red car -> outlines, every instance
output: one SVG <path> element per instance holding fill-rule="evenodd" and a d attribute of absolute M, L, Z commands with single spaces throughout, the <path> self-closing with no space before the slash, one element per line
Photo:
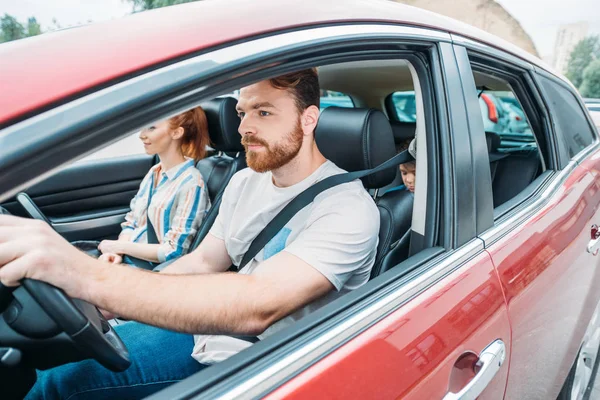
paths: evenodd
<path fill-rule="evenodd" d="M 371 107 L 386 116 L 390 124 L 374 132 L 372 145 L 418 138 L 415 195 L 398 189 L 400 178 L 369 188 L 380 210 L 381 220 L 377 262 L 369 283 L 244 351 L 154 395 L 158 399 L 208 398 L 473 399 L 582 399 L 595 373 L 600 338 L 599 301 L 600 146 L 597 132 L 575 88 L 538 59 L 489 34 L 436 14 L 386 1 L 225 1 L 198 2 L 137 14 L 118 20 L 53 33 L 0 45 L 0 203 L 9 213 L 45 218 L 68 240 L 114 237 L 142 178 L 156 160 L 119 145 L 147 123 L 202 103 L 207 111 L 216 154 L 198 163 L 214 199 L 244 158 L 228 139 L 236 136 L 235 90 L 258 80 L 307 67 L 318 67 L 322 89 L 348 100 L 356 112 Z M 113 370 L 127 367 L 126 352 L 94 308 L 38 282 L 25 282 L 16 292 L 0 292 L 0 357 L 3 392 L 17 385 L 28 385 L 32 370 L 91 357 Z M 485 131 L 477 97 L 483 92 L 513 93 L 533 135 Z M 400 122 L 393 103 L 393 93 L 414 90 L 417 104 L 416 123 Z M 340 128 L 338 149 L 325 154 L 340 164 L 359 164 L 360 148 L 351 148 Z M 120 157 L 76 161 L 114 142 Z"/>

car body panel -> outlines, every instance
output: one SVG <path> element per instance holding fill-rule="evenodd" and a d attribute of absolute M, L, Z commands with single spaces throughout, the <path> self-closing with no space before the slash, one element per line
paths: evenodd
<path fill-rule="evenodd" d="M 596 267 L 597 259 L 586 251 L 590 236 L 590 224 L 598 217 L 597 210 L 600 197 L 598 182 L 585 168 L 574 165 L 574 170 L 566 176 L 565 182 L 541 209 L 525 221 L 510 228 L 495 242 L 486 245 L 500 276 L 506 294 L 512 329 L 512 347 L 511 366 L 507 388 L 506 399 L 556 398 L 576 356 L 585 331 L 600 297 L 600 270 Z"/>
<path fill-rule="evenodd" d="M 306 0 L 300 8 L 295 0 L 266 0 L 259 3 L 242 0 L 229 0 L 225 3 L 220 1 L 198 2 L 149 11 L 110 21 L 55 32 L 4 44 L 0 48 L 0 85 L 5 93 L 12 94 L 0 98 L 0 124 L 37 112 L 41 109 L 80 95 L 91 88 L 117 81 L 130 74 L 135 74 L 222 44 L 268 33 L 318 25 L 354 22 L 362 23 L 371 22 L 392 23 L 418 26 L 456 33 L 485 42 L 526 59 L 548 69 L 541 61 L 515 46 L 477 28 L 421 9 L 391 2 L 363 0 L 353 0 L 351 8 L 344 0 L 331 0 L 325 8 L 319 0 Z"/>
<path fill-rule="evenodd" d="M 441 398 L 448 392 L 455 363 L 464 352 L 478 353 L 496 339 L 503 339 L 510 354 L 510 326 L 504 296 L 496 273 L 488 254 L 484 252 L 471 259 L 455 271 L 367 330 L 267 396 L 266 399 L 310 399 L 314 398 L 343 399 L 365 399 L 369 398 L 386 399 L 430 399 Z M 479 398 L 484 399 L 498 399 L 503 397 L 509 364 L 509 355 L 490 384 Z M 462 388 L 463 382 L 454 386 L 455 392 Z"/>

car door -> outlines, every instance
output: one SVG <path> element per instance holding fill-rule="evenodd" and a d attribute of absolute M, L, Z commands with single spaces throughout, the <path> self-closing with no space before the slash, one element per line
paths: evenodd
<path fill-rule="evenodd" d="M 490 49 L 484 57 L 477 54 L 479 48 L 471 51 L 477 63 L 488 65 L 496 79 L 509 72 L 512 86 L 521 95 L 520 102 L 528 104 L 529 118 L 537 137 L 538 148 L 544 153 L 544 142 L 555 145 L 555 159 L 546 152 L 541 163 L 547 169 L 520 194 L 506 204 L 496 208 L 494 226 L 480 234 L 500 277 L 506 297 L 512 330 L 512 350 L 506 395 L 506 399 L 556 399 L 580 349 L 588 325 L 600 298 L 600 273 L 596 265 L 598 260 L 587 251 L 592 223 L 597 219 L 599 197 L 597 180 L 585 167 L 570 159 L 576 154 L 568 155 L 562 135 L 574 130 L 581 131 L 581 123 L 587 124 L 582 112 L 579 118 L 564 112 L 555 112 L 559 108 L 568 109 L 565 98 L 557 98 L 556 85 L 572 97 L 571 102 L 576 99 L 557 78 L 533 74 L 532 66 Z M 523 170 L 514 169 L 510 174 L 524 174 Z M 588 134 L 590 140 L 579 149 L 586 148 L 593 140 Z M 540 93 L 533 79 L 536 79 L 542 89 Z M 552 126 L 543 122 L 552 120 Z"/>
<path fill-rule="evenodd" d="M 86 157 L 87 158 L 64 167 L 47 178 L 25 190 L 33 201 L 48 218 L 55 229 L 70 241 L 115 238 L 121 231 L 120 224 L 129 210 L 130 202 L 137 192 L 142 179 L 156 161 L 154 157 L 143 154 L 143 148 L 138 143 L 137 133 Z M 13 196 L 2 204 L 11 214 L 22 216 L 29 216 Z"/>

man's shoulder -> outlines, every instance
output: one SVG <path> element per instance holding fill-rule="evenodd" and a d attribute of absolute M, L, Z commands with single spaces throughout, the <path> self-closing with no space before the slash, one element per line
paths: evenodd
<path fill-rule="evenodd" d="M 353 181 L 335 186 L 319 194 L 315 199 L 315 206 L 320 209 L 333 209 L 338 212 L 351 213 L 356 213 L 355 217 L 365 217 L 369 219 L 376 217 L 378 213 L 377 208 L 373 199 L 366 190 L 363 185 L 362 181 L 357 179 Z M 329 161 L 321 176 L 321 180 L 334 175 L 342 174 L 348 172 Z"/>

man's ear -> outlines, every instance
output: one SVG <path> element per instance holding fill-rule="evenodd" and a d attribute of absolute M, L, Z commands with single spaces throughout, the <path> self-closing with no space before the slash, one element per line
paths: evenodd
<path fill-rule="evenodd" d="M 307 108 L 304 111 L 301 118 L 301 123 L 304 134 L 308 134 L 313 133 L 316 127 L 319 118 L 320 112 L 319 108 L 313 105 L 312 105 Z"/>
<path fill-rule="evenodd" d="M 176 129 L 172 131 L 171 132 L 172 139 L 177 140 L 182 138 L 184 134 L 184 128 L 180 126 Z"/>

